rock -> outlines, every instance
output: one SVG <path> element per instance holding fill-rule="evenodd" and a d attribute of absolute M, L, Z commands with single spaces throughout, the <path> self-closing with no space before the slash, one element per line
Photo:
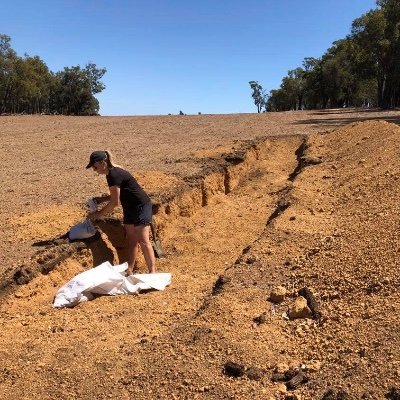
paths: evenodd
<path fill-rule="evenodd" d="M 342 389 L 329 388 L 324 394 L 321 400 L 344 400 L 348 399 L 348 395 L 347 392 Z"/>
<path fill-rule="evenodd" d="M 285 374 L 286 373 L 282 373 L 274 372 L 271 377 L 271 381 L 274 382 L 280 382 L 285 381 L 287 380 Z"/>
<path fill-rule="evenodd" d="M 287 314 L 287 312 L 285 312 L 281 314 L 282 318 L 286 320 L 289 320 L 290 319 Z"/>
<path fill-rule="evenodd" d="M 311 311 L 307 305 L 307 301 L 304 297 L 300 296 L 290 305 L 289 304 L 288 312 L 289 319 L 306 318 L 313 316 Z"/>
<path fill-rule="evenodd" d="M 322 157 L 320 156 L 314 156 L 306 155 L 302 157 L 301 158 L 301 162 L 305 164 L 303 165 L 314 165 L 322 163 Z"/>
<path fill-rule="evenodd" d="M 287 382 L 286 381 L 286 386 L 287 388 L 292 390 L 297 388 L 302 384 L 308 382 L 308 377 L 300 370 L 299 370 L 296 375 Z"/>
<path fill-rule="evenodd" d="M 276 392 L 280 394 L 284 394 L 287 393 L 287 389 L 285 385 L 281 383 L 279 383 L 276 387 Z"/>
<path fill-rule="evenodd" d="M 246 371 L 246 375 L 249 379 L 254 380 L 261 380 L 265 372 L 263 369 L 255 367 L 251 367 Z"/>
<path fill-rule="evenodd" d="M 314 319 L 318 320 L 321 318 L 321 314 L 319 311 L 317 303 L 315 298 L 311 291 L 306 287 L 302 287 L 298 292 L 298 295 L 303 297 L 307 300 L 307 305 L 311 311 L 312 315 Z"/>
<path fill-rule="evenodd" d="M 228 376 L 235 377 L 239 377 L 244 375 L 245 371 L 245 367 L 242 365 L 232 362 L 226 362 L 224 366 L 224 374 Z"/>
<path fill-rule="evenodd" d="M 392 387 L 388 390 L 390 391 L 385 395 L 385 398 L 392 400 L 400 400 L 400 388 L 398 387 Z"/>
<path fill-rule="evenodd" d="M 285 397 L 285 400 L 301 400 L 301 396 L 298 394 L 294 394 L 295 393 L 291 394 L 287 394 Z"/>
<path fill-rule="evenodd" d="M 299 369 L 295 368 L 297 369 L 289 369 L 289 370 L 285 372 L 285 381 L 287 382 L 289 381 L 301 372 Z"/>
<path fill-rule="evenodd" d="M 262 324 L 266 322 L 266 314 L 264 313 L 259 316 L 254 318 L 253 320 L 256 325 L 258 325 Z"/>
<path fill-rule="evenodd" d="M 285 371 L 283 372 L 273 372 L 272 376 L 271 378 L 272 382 L 286 382 L 286 384 L 291 380 L 298 375 L 300 371 L 297 369 L 285 369 Z M 282 365 L 283 366 L 279 366 L 278 371 L 283 371 L 285 367 Z"/>
<path fill-rule="evenodd" d="M 278 286 L 274 288 L 273 289 L 270 294 L 270 300 L 275 303 L 280 303 L 284 300 L 287 293 L 287 289 L 284 287 L 282 286 Z"/>

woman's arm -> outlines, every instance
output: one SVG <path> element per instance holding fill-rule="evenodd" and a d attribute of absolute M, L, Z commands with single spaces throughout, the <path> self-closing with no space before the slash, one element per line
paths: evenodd
<path fill-rule="evenodd" d="M 92 212 L 88 214 L 88 218 L 94 220 L 98 219 L 112 212 L 115 207 L 118 206 L 119 202 L 120 188 L 117 186 L 113 186 L 109 188 L 110 192 L 110 198 L 107 204 L 101 209 L 97 211 Z"/>
<path fill-rule="evenodd" d="M 106 201 L 110 201 L 111 197 L 110 195 L 104 195 L 95 197 L 92 198 L 93 200 L 96 204 L 100 204 L 106 202 Z"/>

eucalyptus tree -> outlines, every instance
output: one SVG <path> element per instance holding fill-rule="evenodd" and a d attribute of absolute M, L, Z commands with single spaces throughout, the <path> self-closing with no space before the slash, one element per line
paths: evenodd
<path fill-rule="evenodd" d="M 81 115 L 97 115 L 99 110 L 99 103 L 95 95 L 105 89 L 105 85 L 101 80 L 106 72 L 106 68 L 99 68 L 93 63 L 88 63 L 83 69 L 79 66 L 71 67 L 66 67 L 61 71 L 54 73 L 50 71 L 44 61 L 37 56 L 32 57 L 26 54 L 22 57 L 17 56 L 16 52 L 11 47 L 11 37 L 0 33 L 0 113 L 51 113 Z"/>
<path fill-rule="evenodd" d="M 91 92 L 94 95 L 101 92 L 102 91 L 106 88 L 105 84 L 101 81 L 102 78 L 106 72 L 106 68 L 98 68 L 96 64 L 92 63 L 89 63 L 85 66 L 84 71 L 89 80 L 90 84 Z"/>
<path fill-rule="evenodd" d="M 397 0 L 378 0 L 376 4 L 380 5 L 386 22 L 384 33 L 385 38 L 388 43 L 386 50 L 387 51 L 386 68 L 386 85 L 382 95 L 382 106 L 386 108 L 392 108 L 400 105 L 400 2 Z"/>
<path fill-rule="evenodd" d="M 259 81 L 249 81 L 249 84 L 252 90 L 252 96 L 254 103 L 255 104 L 257 108 L 257 112 L 260 113 L 266 105 L 267 101 L 267 93 L 263 90 L 262 86 L 257 82 Z"/>
<path fill-rule="evenodd" d="M 92 81 L 86 71 L 79 66 L 75 66 L 71 67 L 65 67 L 63 71 L 56 72 L 55 76 L 58 81 L 54 95 L 56 99 L 56 111 L 61 114 L 70 115 L 97 115 L 99 108 L 99 103 L 92 93 Z"/>
<path fill-rule="evenodd" d="M 352 28 L 352 37 L 359 45 L 360 55 L 360 60 L 364 68 L 368 73 L 368 78 L 375 77 L 377 84 L 377 93 L 378 105 L 383 108 L 391 108 L 400 105 L 400 89 L 399 85 L 400 73 L 400 2 L 397 0 L 378 0 L 377 4 L 380 8 L 372 10 L 353 21 Z"/>
<path fill-rule="evenodd" d="M 15 83 L 15 75 L 14 68 L 17 57 L 16 53 L 11 47 L 11 38 L 4 34 L 0 34 L 0 113 L 9 112 L 8 108 L 10 104 L 12 95 L 13 87 Z"/>

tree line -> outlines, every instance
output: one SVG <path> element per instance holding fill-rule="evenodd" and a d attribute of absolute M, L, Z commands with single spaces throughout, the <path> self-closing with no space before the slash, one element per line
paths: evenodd
<path fill-rule="evenodd" d="M 100 80 L 106 72 L 106 68 L 97 68 L 96 64 L 88 63 L 83 69 L 79 66 L 65 67 L 62 71 L 54 72 L 50 71 L 44 61 L 38 56 L 30 56 L 26 54 L 21 58 L 11 47 L 11 38 L 4 34 L 0 34 L 0 114 L 13 114 L 18 113 L 37 114 L 35 113 L 70 115 L 98 115 L 99 103 L 94 95 L 105 89 L 105 85 Z"/>
<path fill-rule="evenodd" d="M 377 8 L 369 11 L 353 21 L 350 34 L 346 38 L 335 41 L 332 45 L 320 58 L 306 57 L 303 62 L 301 67 L 288 71 L 279 88 L 266 93 L 257 81 L 249 81 L 253 99 L 258 111 L 281 111 L 305 109 L 319 109 L 343 107 L 379 107 L 385 109 L 400 107 L 400 0 L 376 0 Z"/>

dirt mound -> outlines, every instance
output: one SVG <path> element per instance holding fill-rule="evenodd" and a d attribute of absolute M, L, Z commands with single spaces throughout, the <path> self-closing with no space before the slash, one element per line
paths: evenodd
<path fill-rule="evenodd" d="M 164 192 L 156 196 L 156 219 L 168 257 L 158 262 L 159 271 L 172 272 L 172 285 L 164 292 L 151 292 L 137 296 L 101 297 L 72 309 L 52 310 L 51 301 L 57 288 L 78 273 L 108 257 L 114 262 L 124 260 L 123 230 L 117 215 L 103 222 L 101 236 L 91 243 L 69 243 L 60 238 L 72 220 L 73 208 L 84 216 L 84 205 L 71 206 L 71 216 L 50 228 L 48 237 L 53 240 L 20 266 L 1 302 L 1 351 L 4 362 L 0 369 L 0 398 L 87 399 L 97 398 L 258 399 L 360 399 L 396 398 L 400 379 L 398 273 L 399 167 L 398 154 L 400 127 L 386 122 L 372 121 L 345 126 L 330 133 L 259 138 L 197 150 L 196 168 L 183 175 L 153 170 L 139 176 L 149 187 L 162 180 Z M 14 218 L 14 223 L 22 225 L 28 237 L 32 212 Z M 39 210 L 35 221 L 42 221 Z"/>
<path fill-rule="evenodd" d="M 399 166 L 398 157 L 400 130 L 397 126 L 381 122 L 370 122 L 343 128 L 331 134 L 310 137 L 298 157 L 302 165 L 291 187 L 277 192 L 277 213 L 254 243 L 224 272 L 192 320 L 177 326 L 167 342 L 173 348 L 161 357 L 152 357 L 146 372 L 160 379 L 166 389 L 162 396 L 167 396 L 172 385 L 178 393 L 177 398 L 192 398 L 206 392 L 206 398 L 264 398 L 269 395 L 275 398 L 303 398 L 310 399 L 335 398 L 358 399 L 362 398 L 379 399 L 396 392 L 400 376 L 399 361 L 399 313 L 398 242 L 396 233 L 398 225 Z M 301 318 L 290 318 L 291 305 L 305 289 L 312 294 L 312 300 L 318 307 L 318 314 L 307 313 Z M 278 285 L 283 286 L 286 293 L 284 301 L 278 304 L 268 299 L 272 289 Z M 223 365 L 236 365 L 235 373 L 223 374 Z M 255 368 L 260 372 L 255 381 L 244 373 Z M 306 159 L 323 161 L 307 167 Z M 133 390 L 135 394 L 150 390 L 150 382 L 143 391 Z M 163 369 L 173 375 L 166 379 Z M 276 372 L 282 373 L 281 379 L 276 379 Z M 301 378 L 291 381 L 301 373 Z"/>

